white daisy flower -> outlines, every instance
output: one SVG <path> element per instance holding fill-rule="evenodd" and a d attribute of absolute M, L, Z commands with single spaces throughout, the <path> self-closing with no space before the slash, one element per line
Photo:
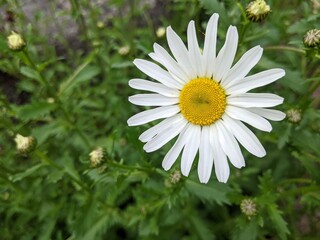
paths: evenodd
<path fill-rule="evenodd" d="M 147 143 L 143 147 L 146 152 L 152 152 L 159 149 L 171 140 L 178 136 L 177 140 L 164 158 L 162 165 L 165 170 L 170 170 L 182 151 L 181 162 L 181 171 L 184 176 L 188 176 L 196 156 L 199 151 L 198 174 L 200 182 L 205 183 L 209 181 L 213 167 L 217 178 L 221 182 L 227 182 L 230 172 L 227 158 L 237 168 L 245 167 L 245 163 L 238 142 L 252 154 L 258 157 L 266 156 L 266 151 L 252 131 L 246 126 L 242 122 L 263 131 L 270 132 L 272 127 L 268 120 L 281 121 L 286 115 L 278 110 L 267 109 L 283 103 L 283 98 L 271 93 L 247 93 L 252 89 L 266 85 L 277 80 L 285 75 L 285 71 L 277 68 L 264 71 L 250 76 L 246 76 L 261 58 L 263 50 L 260 46 L 254 47 L 246 52 L 237 63 L 232 66 L 238 45 L 238 35 L 236 27 L 230 26 L 227 33 L 226 40 L 220 51 L 216 55 L 217 27 L 219 15 L 214 13 L 207 24 L 203 52 L 200 50 L 197 39 L 194 21 L 190 21 L 187 31 L 188 47 L 186 47 L 181 39 L 169 25 L 166 31 L 167 41 L 173 57 L 163 48 L 159 44 L 154 43 L 154 52 L 149 54 L 152 59 L 162 65 L 165 69 L 152 62 L 141 59 L 135 59 L 134 64 L 143 72 L 155 81 L 140 79 L 133 79 L 128 82 L 131 88 L 153 92 L 145 94 L 139 94 L 129 97 L 129 101 L 136 105 L 157 107 L 139 113 L 128 119 L 128 126 L 135 126 L 145 124 L 158 119 L 165 119 L 142 133 L 139 138 L 143 142 Z"/>

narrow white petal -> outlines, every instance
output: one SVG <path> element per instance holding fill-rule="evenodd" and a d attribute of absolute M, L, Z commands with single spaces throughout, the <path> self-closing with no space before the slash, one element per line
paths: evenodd
<path fill-rule="evenodd" d="M 147 152 L 151 152 L 155 151 L 159 149 L 175 137 L 183 130 L 187 123 L 188 123 L 186 119 L 182 118 L 180 119 L 182 120 L 177 121 L 174 125 L 169 128 L 162 131 L 153 138 L 148 142 L 144 145 L 143 149 Z"/>
<path fill-rule="evenodd" d="M 232 95 L 245 93 L 246 92 L 259 87 L 264 86 L 273 82 L 277 80 L 285 75 L 285 71 L 282 69 L 270 69 L 244 78 L 238 81 L 230 82 L 230 84 L 226 86 L 226 90 L 227 94 L 232 94 Z"/>
<path fill-rule="evenodd" d="M 135 126 L 140 125 L 159 119 L 170 117 L 180 112 L 180 110 L 179 106 L 175 105 L 173 106 L 169 106 L 159 107 L 141 112 L 135 115 L 128 119 L 127 124 L 130 126 Z"/>
<path fill-rule="evenodd" d="M 191 130 L 190 132 L 190 123 L 187 124 L 187 125 L 180 134 L 177 140 L 173 146 L 168 152 L 163 160 L 162 165 L 162 166 L 166 171 L 170 169 L 180 154 L 183 148 L 190 137 L 192 132 Z"/>
<path fill-rule="evenodd" d="M 143 106 L 167 106 L 175 104 L 179 102 L 179 98 L 177 97 L 168 97 L 158 94 L 138 94 L 131 96 L 128 98 L 129 102 L 130 102 L 136 105 Z"/>
<path fill-rule="evenodd" d="M 224 124 L 232 133 L 240 143 L 243 147 L 244 147 L 252 154 L 258 157 L 262 157 L 266 155 L 266 152 L 260 142 L 251 130 L 246 127 L 241 121 L 234 119 L 233 119 L 227 115 L 229 114 L 224 114 L 223 116 Z"/>
<path fill-rule="evenodd" d="M 193 67 L 190 61 L 187 49 L 180 37 L 173 31 L 173 30 L 170 26 L 168 27 L 167 28 L 167 39 L 169 47 L 172 53 L 179 64 L 182 68 L 187 74 L 190 79 L 192 79 L 196 77 L 196 70 L 194 65 Z"/>
<path fill-rule="evenodd" d="M 224 121 L 220 120 L 215 123 L 218 131 L 219 140 L 222 148 L 225 153 L 229 158 L 230 161 L 235 167 L 240 168 L 245 166 L 245 162 L 239 146 L 238 143 L 235 138 L 230 132 L 224 125 Z"/>
<path fill-rule="evenodd" d="M 283 120 L 286 116 L 286 114 L 278 110 L 269 109 L 257 108 L 248 108 L 248 110 L 261 116 L 270 120 L 275 121 L 279 121 Z"/>
<path fill-rule="evenodd" d="M 270 132 L 272 129 L 272 127 L 270 123 L 265 119 L 259 115 L 252 112 L 246 109 L 233 106 L 229 105 L 226 109 L 226 113 L 231 117 L 238 120 L 242 121 L 258 129 L 263 131 Z"/>
<path fill-rule="evenodd" d="M 177 114 L 173 116 L 165 119 L 159 123 L 143 132 L 139 137 L 139 140 L 142 142 L 147 142 L 149 141 L 155 136 L 162 131 L 163 131 L 172 126 L 182 118 L 183 118 L 182 114 Z"/>
<path fill-rule="evenodd" d="M 201 127 L 197 125 L 189 125 L 191 126 L 190 131 L 192 131 L 190 137 L 185 145 L 182 155 L 181 162 L 181 171 L 184 176 L 188 176 L 192 166 L 192 164 L 197 153 L 200 143 Z"/>
<path fill-rule="evenodd" d="M 199 149 L 198 173 L 199 179 L 201 183 L 206 183 L 209 181 L 211 174 L 213 166 L 213 152 L 210 141 L 210 127 L 208 126 L 203 126 L 201 132 L 201 139 Z"/>
<path fill-rule="evenodd" d="M 211 78 L 213 73 L 213 70 L 214 62 L 216 58 L 216 51 L 217 31 L 217 27 L 218 23 L 219 15 L 215 13 L 211 17 L 208 22 L 206 30 L 204 45 L 203 54 L 203 60 L 205 72 L 205 76 L 209 78 Z"/>
<path fill-rule="evenodd" d="M 141 59 L 135 59 L 133 62 L 136 66 L 139 69 L 147 75 L 165 85 L 171 88 L 180 89 L 182 89 L 182 84 L 173 79 L 171 75 L 166 71 L 159 66 L 152 62 Z"/>
<path fill-rule="evenodd" d="M 202 57 L 200 51 L 196 34 L 195 25 L 194 21 L 190 21 L 188 27 L 187 31 L 188 41 L 188 45 L 189 55 L 192 65 L 195 66 L 197 76 L 203 76 L 205 75 L 205 71 L 204 66 L 202 62 Z"/>
<path fill-rule="evenodd" d="M 213 78 L 217 81 L 219 82 L 228 72 L 233 63 L 237 48 L 238 40 L 238 33 L 236 27 L 232 26 L 230 26 L 227 33 L 226 40 L 224 45 L 220 51 L 215 62 L 215 68 L 213 74 Z"/>
<path fill-rule="evenodd" d="M 236 96 L 230 95 L 232 96 L 227 97 L 227 101 L 228 105 L 233 105 L 235 106 L 248 108 L 249 107 L 271 107 L 276 106 L 283 103 L 283 98 L 277 95 L 268 93 L 243 93 L 245 94 L 234 95 Z"/>
<path fill-rule="evenodd" d="M 259 61 L 262 55 L 263 51 L 263 50 L 260 46 L 256 46 L 247 51 L 240 59 L 230 70 L 226 76 L 222 79 L 222 85 L 225 86 L 232 82 L 238 82 L 239 80 L 244 78 L 249 72 Z"/>
<path fill-rule="evenodd" d="M 176 76 L 179 80 L 181 82 L 188 82 L 186 81 L 190 78 L 186 72 L 184 72 L 180 65 L 173 59 L 170 55 L 163 47 L 156 43 L 152 46 L 154 47 L 154 52 L 156 56 L 156 59 L 152 58 L 162 64 L 168 70 L 170 74 Z"/>
<path fill-rule="evenodd" d="M 140 79 L 133 79 L 129 81 L 129 86 L 133 88 L 133 89 L 149 91 L 158 93 L 165 96 L 170 97 L 179 97 L 180 92 L 176 89 L 170 88 L 160 83 L 157 83 L 146 80 Z"/>
<path fill-rule="evenodd" d="M 215 169 L 215 173 L 219 182 L 221 182 L 226 183 L 229 177 L 230 173 L 230 171 L 229 166 L 227 161 L 227 157 L 222 148 L 219 140 L 219 136 L 218 131 L 215 124 L 214 124 L 210 126 L 210 135 L 213 151 L 214 163 Z"/>

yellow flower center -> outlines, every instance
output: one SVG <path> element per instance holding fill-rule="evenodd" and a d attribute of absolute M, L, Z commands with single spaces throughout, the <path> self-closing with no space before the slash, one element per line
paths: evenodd
<path fill-rule="evenodd" d="M 210 125 L 216 121 L 221 118 L 221 117 L 225 111 L 226 105 L 226 95 L 224 90 L 218 83 L 211 79 L 207 78 L 195 78 L 185 85 L 181 91 L 179 99 L 179 104 L 181 112 L 186 119 L 193 124 L 202 126 L 206 125 Z"/>

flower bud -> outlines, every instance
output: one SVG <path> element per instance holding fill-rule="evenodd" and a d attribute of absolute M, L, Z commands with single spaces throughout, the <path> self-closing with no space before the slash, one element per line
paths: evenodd
<path fill-rule="evenodd" d="M 21 35 L 16 33 L 13 30 L 12 32 L 7 38 L 8 45 L 9 49 L 13 50 L 14 51 L 21 51 L 25 47 L 25 43 L 24 40 Z"/>
<path fill-rule="evenodd" d="M 105 158 L 105 154 L 103 148 L 99 147 L 98 147 L 89 154 L 90 158 L 90 165 L 93 167 L 98 167 L 104 162 Z"/>
<path fill-rule="evenodd" d="M 256 204 L 253 199 L 245 199 L 241 201 L 240 207 L 241 211 L 250 219 L 255 215 L 256 215 L 257 210 L 256 209 Z"/>
<path fill-rule="evenodd" d="M 269 5 L 263 0 L 256 0 L 249 3 L 246 9 L 246 14 L 249 20 L 253 22 L 260 22 L 262 21 L 270 14 L 271 10 Z"/>
<path fill-rule="evenodd" d="M 320 30 L 318 29 L 311 29 L 313 30 L 309 30 L 304 36 L 304 41 L 303 41 L 305 46 L 308 47 L 313 47 L 320 46 Z"/>
<path fill-rule="evenodd" d="M 128 54 L 130 51 L 130 47 L 126 45 L 126 46 L 121 47 L 118 51 L 119 54 L 123 56 Z"/>
<path fill-rule="evenodd" d="M 296 123 L 300 122 L 302 117 L 301 114 L 301 110 L 297 109 L 291 109 L 287 111 L 287 117 L 288 121 L 293 122 L 291 123 Z"/>
<path fill-rule="evenodd" d="M 17 134 L 14 140 L 15 140 L 17 149 L 20 154 L 27 154 L 33 151 L 36 147 L 37 142 L 35 138 L 31 136 L 25 137 L 19 134 Z"/>
<path fill-rule="evenodd" d="M 159 38 L 165 37 L 164 36 L 166 32 L 166 29 L 163 27 L 159 27 L 156 31 L 156 36 Z"/>

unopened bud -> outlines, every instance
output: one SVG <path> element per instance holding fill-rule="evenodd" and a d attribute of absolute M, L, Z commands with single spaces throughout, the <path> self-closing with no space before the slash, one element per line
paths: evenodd
<path fill-rule="evenodd" d="M 17 134 L 14 140 L 15 140 L 17 149 L 20 154 L 27 154 L 33 151 L 36 147 L 37 142 L 35 138 L 31 136 L 25 137 L 19 134 Z"/>
<path fill-rule="evenodd" d="M 98 167 L 104 162 L 105 158 L 105 154 L 103 148 L 99 147 L 98 147 L 89 154 L 90 158 L 90 165 L 93 167 Z"/>
<path fill-rule="evenodd" d="M 257 210 L 256 208 L 256 204 L 253 199 L 245 199 L 241 201 L 240 207 L 241 211 L 250 219 L 255 215 L 256 215 Z"/>
<path fill-rule="evenodd" d="M 165 37 L 164 36 L 166 32 L 166 29 L 163 27 L 159 27 L 156 31 L 156 36 L 159 38 Z"/>
<path fill-rule="evenodd" d="M 313 30 L 309 30 L 304 36 L 304 45 L 307 47 L 313 47 L 320 46 L 320 29 L 311 29 Z"/>
<path fill-rule="evenodd" d="M 122 47 L 118 50 L 118 53 L 123 56 L 128 54 L 130 51 L 130 47 L 128 46 L 124 46 Z"/>
<path fill-rule="evenodd" d="M 16 33 L 13 30 L 12 32 L 7 38 L 8 45 L 9 49 L 13 50 L 14 51 L 22 51 L 25 46 L 25 42 L 21 35 Z"/>
<path fill-rule="evenodd" d="M 246 14 L 249 20 L 253 22 L 260 22 L 262 21 L 270 14 L 271 10 L 269 5 L 263 0 L 256 0 L 249 3 L 246 9 Z"/>
<path fill-rule="evenodd" d="M 287 111 L 287 117 L 288 121 L 293 122 L 291 123 L 296 123 L 300 122 L 302 117 L 301 114 L 301 110 L 297 109 L 291 109 Z"/>

